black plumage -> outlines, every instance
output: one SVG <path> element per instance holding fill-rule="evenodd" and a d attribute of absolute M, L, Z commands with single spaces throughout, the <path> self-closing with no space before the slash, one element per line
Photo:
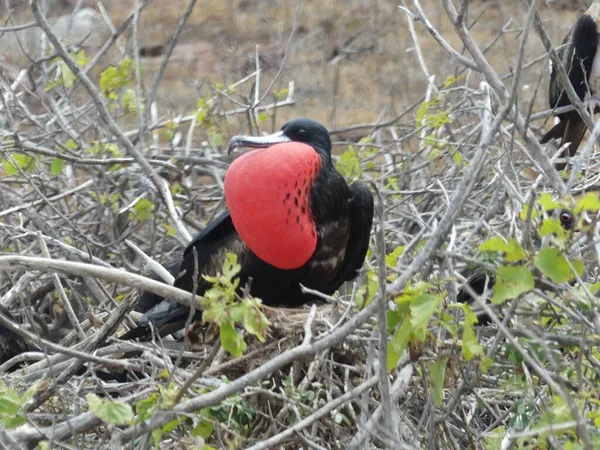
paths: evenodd
<path fill-rule="evenodd" d="M 278 268 L 262 260 L 251 251 L 236 230 L 229 212 L 225 212 L 192 240 L 186 249 L 174 285 L 182 289 L 192 292 L 195 284 L 198 295 L 202 295 L 209 285 L 200 275 L 213 275 L 222 269 L 227 252 L 235 253 L 241 266 L 240 279 L 240 288 L 250 282 L 250 294 L 261 299 L 265 305 L 274 306 L 298 307 L 316 298 L 302 292 L 299 285 L 331 295 L 345 282 L 355 278 L 364 261 L 368 247 L 374 211 L 373 195 L 364 183 L 356 182 L 348 186 L 343 177 L 334 167 L 331 157 L 331 142 L 328 131 L 321 125 L 309 119 L 296 119 L 283 126 L 281 131 L 270 136 L 256 137 L 241 136 L 233 138 L 228 147 L 268 147 L 276 143 L 287 142 L 302 142 L 311 146 L 317 153 L 320 159 L 320 168 L 309 190 L 309 205 L 317 236 L 317 246 L 309 260 L 299 268 L 286 270 Z M 163 336 L 183 328 L 190 309 L 175 302 L 164 300 L 148 310 L 139 322 L 139 327 L 126 334 L 124 339 L 148 336 L 150 322 Z M 194 273 L 199 275 L 195 280 Z"/>
<path fill-rule="evenodd" d="M 595 97 L 599 94 L 600 82 L 598 70 L 600 66 L 595 61 L 599 39 L 598 23 L 600 11 L 600 4 L 596 0 L 585 13 L 580 16 L 563 41 L 563 45 L 557 53 L 578 97 L 583 101 L 594 106 L 594 113 L 600 112 L 600 104 Z M 574 156 L 586 132 L 586 125 L 576 110 L 564 113 L 558 114 L 559 123 L 544 135 L 539 142 L 546 143 L 553 139 L 559 139 L 561 147 L 567 143 L 571 143 L 567 149 L 569 156 Z M 560 108 L 571 104 L 555 67 L 552 66 L 549 89 L 549 102 L 551 108 Z M 558 162 L 557 169 L 562 170 L 566 164 Z"/>

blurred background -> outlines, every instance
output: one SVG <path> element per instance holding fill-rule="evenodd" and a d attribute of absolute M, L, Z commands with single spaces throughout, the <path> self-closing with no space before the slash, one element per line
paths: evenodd
<path fill-rule="evenodd" d="M 427 82 L 417 61 L 415 46 L 409 30 L 407 14 L 399 8 L 405 1 L 369 0 L 304 0 L 298 4 L 291 0 L 205 0 L 196 5 L 183 32 L 160 87 L 158 100 L 161 116 L 173 116 L 193 113 L 200 96 L 207 93 L 212 85 L 231 85 L 254 71 L 257 46 L 262 70 L 261 87 L 266 88 L 279 69 L 289 41 L 287 62 L 275 90 L 286 88 L 291 80 L 295 82 L 295 107 L 278 110 L 277 128 L 287 118 L 309 115 L 332 129 L 394 117 L 424 96 Z M 133 12 L 136 2 L 132 0 L 43 0 L 42 5 L 56 30 L 63 31 L 71 19 L 70 14 L 77 5 L 80 10 L 72 19 L 69 43 L 83 47 L 89 56 L 94 55 L 111 34 L 107 19 L 117 28 Z M 474 22 L 471 31 L 482 49 L 492 47 L 486 54 L 499 74 L 508 74 L 515 61 L 517 43 L 525 12 L 523 2 L 518 0 L 475 0 L 470 2 L 469 18 Z M 147 89 L 162 59 L 162 52 L 188 4 L 187 0 L 171 0 L 167 2 L 152 2 L 140 13 L 139 44 Z M 4 68 L 19 67 L 40 56 L 40 29 L 29 28 L 16 33 L 4 33 L 0 39 L 0 55 Z M 558 46 L 579 13 L 587 8 L 589 0 L 561 0 L 547 7 L 545 1 L 540 2 L 540 12 L 554 44 Z M 449 75 L 455 75 L 459 66 L 431 37 L 419 22 L 413 22 L 428 70 L 438 85 Z M 544 58 L 526 70 L 519 99 L 522 106 L 534 99 L 535 109 L 547 109 L 548 60 Z M 462 49 L 439 0 L 422 0 L 421 4 L 432 23 L 457 50 Z M 6 0 L 0 7 L 0 15 L 5 26 L 26 23 L 32 19 L 27 0 Z M 132 52 L 130 28 L 95 68 L 96 75 L 109 65 L 117 63 Z M 527 48 L 526 60 L 530 61 L 545 53 L 537 35 L 531 34 Z M 290 41 L 297 6 L 298 12 L 296 27 Z M 250 95 L 251 87 L 249 83 L 240 94 Z M 13 11 L 12 21 L 8 18 L 7 7 Z M 535 97 L 535 88 L 540 80 L 540 91 Z"/>

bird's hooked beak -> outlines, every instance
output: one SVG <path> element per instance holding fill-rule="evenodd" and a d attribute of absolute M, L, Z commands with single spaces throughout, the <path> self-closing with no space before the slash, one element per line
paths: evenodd
<path fill-rule="evenodd" d="M 262 136 L 234 136 L 229 142 L 227 151 L 230 155 L 233 149 L 241 147 L 264 148 L 280 143 L 290 142 L 291 140 L 281 130 L 273 134 Z"/>

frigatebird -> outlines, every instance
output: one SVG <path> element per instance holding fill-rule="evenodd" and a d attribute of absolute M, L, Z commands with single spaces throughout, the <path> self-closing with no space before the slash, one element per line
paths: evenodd
<path fill-rule="evenodd" d="M 564 39 L 561 47 L 557 52 L 562 64 L 577 95 L 588 106 L 593 107 L 594 114 L 600 112 L 600 59 L 596 57 L 599 41 L 600 1 L 595 0 L 592 4 L 577 20 Z M 571 157 L 575 155 L 586 131 L 586 125 L 576 110 L 575 110 L 558 114 L 559 122 L 541 138 L 540 143 L 546 143 L 553 139 L 560 139 L 560 147 L 570 142 L 568 153 Z M 551 74 L 549 88 L 549 102 L 552 109 L 572 105 L 569 99 L 556 69 L 551 61 Z M 562 170 L 566 164 L 562 163 L 556 165 L 557 169 Z M 550 3 L 555 0 L 546 0 Z"/>
<path fill-rule="evenodd" d="M 466 283 L 478 296 L 482 296 L 486 290 L 491 290 L 494 286 L 496 280 L 494 275 L 489 273 L 482 269 L 476 269 L 469 277 Z M 566 230 L 573 230 L 574 218 L 571 211 L 561 208 L 558 212 L 558 218 L 562 227 Z M 463 287 L 459 292 L 457 296 L 457 302 L 473 304 L 475 298 Z M 479 313 L 477 316 L 479 325 L 486 325 L 492 322 L 491 317 L 485 313 Z M 545 212 L 545 216 L 553 216 L 556 210 L 549 210 Z M 534 246 L 539 247 L 540 243 L 539 240 L 534 240 Z"/>
<path fill-rule="evenodd" d="M 228 211 L 219 216 L 190 242 L 184 252 L 174 286 L 192 292 L 195 285 L 197 294 L 202 295 L 211 285 L 201 275 L 214 275 L 221 270 L 228 252 L 236 254 L 240 266 L 240 288 L 250 285 L 250 295 L 260 298 L 266 306 L 298 307 L 316 298 L 303 292 L 301 286 L 329 295 L 334 293 L 344 282 L 353 280 L 362 266 L 368 249 L 374 211 L 373 196 L 366 184 L 358 181 L 349 185 L 334 166 L 331 155 L 332 144 L 327 128 L 312 120 L 303 118 L 287 122 L 279 132 L 266 136 L 235 136 L 229 143 L 228 150 L 245 147 L 254 149 L 235 159 L 226 172 L 224 183 L 225 198 Z M 164 336 L 183 328 L 189 313 L 188 307 L 165 299 L 149 309 L 140 319 L 138 327 L 125 334 L 122 338 L 150 337 L 150 325 Z"/>

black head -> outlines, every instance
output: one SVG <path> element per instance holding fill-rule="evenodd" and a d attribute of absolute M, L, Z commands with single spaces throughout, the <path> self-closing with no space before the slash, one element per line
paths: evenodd
<path fill-rule="evenodd" d="M 278 143 L 291 142 L 302 142 L 311 146 L 317 151 L 324 156 L 330 157 L 332 143 L 328 131 L 323 125 L 313 120 L 305 118 L 299 118 L 288 122 L 276 133 L 264 136 L 235 136 L 230 141 L 228 147 L 229 153 L 233 148 L 240 147 L 247 147 L 264 148 Z"/>
<path fill-rule="evenodd" d="M 547 213 L 548 216 L 557 218 L 560 221 L 561 225 L 565 230 L 569 230 L 573 229 L 574 223 L 574 217 L 572 212 L 566 209 L 560 209 L 556 210 L 548 210 Z"/>

